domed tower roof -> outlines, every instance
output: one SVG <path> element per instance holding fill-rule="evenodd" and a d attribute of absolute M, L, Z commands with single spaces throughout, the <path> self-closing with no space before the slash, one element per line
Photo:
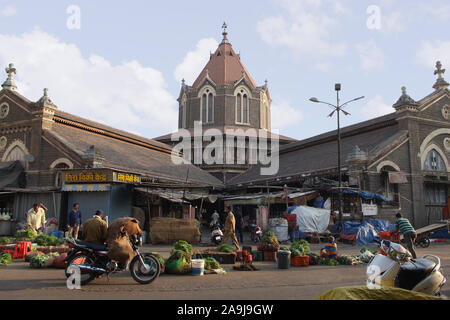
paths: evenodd
<path fill-rule="evenodd" d="M 233 84 L 244 76 L 252 86 L 254 88 L 256 88 L 256 84 L 240 60 L 240 55 L 235 52 L 227 37 L 228 34 L 226 30 L 227 26 L 224 22 L 223 29 L 223 39 L 214 54 L 211 54 L 210 59 L 191 87 L 198 88 L 207 75 L 215 84 Z"/>

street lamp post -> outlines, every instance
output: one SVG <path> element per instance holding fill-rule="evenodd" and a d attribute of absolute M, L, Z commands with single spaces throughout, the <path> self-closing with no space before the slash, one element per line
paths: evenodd
<path fill-rule="evenodd" d="M 341 186 L 342 188 L 341 169 L 341 144 L 340 121 L 340 111 L 345 115 L 349 115 L 351 114 L 342 109 L 342 107 L 351 102 L 359 100 L 364 98 L 364 96 L 359 97 L 348 101 L 341 105 L 340 106 L 339 92 L 341 89 L 341 84 L 336 82 L 335 87 L 337 101 L 336 105 L 321 101 L 314 97 L 309 99 L 311 101 L 315 103 L 321 103 L 326 104 L 335 109 L 330 113 L 328 117 L 332 117 L 335 112 L 337 112 L 337 129 L 338 151 L 338 178 L 339 188 L 338 192 L 339 212 L 339 231 L 341 231 L 342 223 L 342 199 L 341 192 L 342 194 Z"/>

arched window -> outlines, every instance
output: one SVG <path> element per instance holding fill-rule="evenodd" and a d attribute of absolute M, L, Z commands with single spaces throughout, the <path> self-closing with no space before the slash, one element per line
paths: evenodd
<path fill-rule="evenodd" d="M 424 170 L 429 171 L 433 171 L 446 172 L 446 166 L 444 161 L 440 154 L 434 149 L 430 150 L 426 157 L 424 164 Z"/>
<path fill-rule="evenodd" d="M 14 146 L 9 152 L 7 156 L 6 157 L 6 161 L 17 161 L 15 160 L 22 161 L 22 163 L 25 159 L 25 154 L 24 150 L 20 147 L 18 146 Z"/>
<path fill-rule="evenodd" d="M 249 100 L 247 92 L 243 89 L 240 89 L 236 95 L 236 122 L 239 123 L 249 123 Z"/>
<path fill-rule="evenodd" d="M 201 122 L 204 123 L 212 123 L 214 120 L 214 95 L 212 91 L 208 87 L 201 95 Z"/>

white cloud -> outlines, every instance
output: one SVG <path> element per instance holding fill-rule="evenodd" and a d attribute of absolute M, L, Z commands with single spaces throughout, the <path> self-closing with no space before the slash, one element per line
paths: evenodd
<path fill-rule="evenodd" d="M 210 52 L 215 52 L 219 44 L 215 39 L 211 38 L 200 39 L 197 44 L 195 50 L 188 52 L 181 63 L 176 67 L 174 74 L 176 80 L 180 81 L 184 78 L 187 84 L 192 84 L 195 80 L 201 71 L 207 63 L 210 57 Z"/>
<path fill-rule="evenodd" d="M 336 13 L 342 14 L 346 10 L 341 3 L 325 1 L 309 0 L 282 0 L 278 2 L 284 10 L 282 14 L 265 18 L 257 23 L 257 30 L 264 41 L 270 45 L 276 47 L 280 46 L 290 48 L 297 57 L 310 57 L 315 58 L 319 56 L 343 56 L 346 52 L 346 44 L 333 41 L 333 34 L 338 26 L 336 17 Z"/>
<path fill-rule="evenodd" d="M 444 67 L 450 68 L 450 41 L 441 41 L 426 41 L 422 42 L 421 46 L 418 51 L 416 55 L 417 61 L 425 66 L 430 67 L 435 67 L 436 61 L 441 61 Z"/>
<path fill-rule="evenodd" d="M 356 46 L 360 59 L 361 66 L 363 70 L 370 71 L 376 69 L 382 68 L 384 65 L 384 54 L 380 48 L 376 45 L 375 41 L 371 40 L 370 41 L 364 42 L 356 45 Z"/>
<path fill-rule="evenodd" d="M 288 128 L 299 123 L 304 118 L 303 113 L 299 110 L 291 106 L 287 101 L 282 100 L 271 105 L 271 128 L 280 130 Z"/>
<path fill-rule="evenodd" d="M 1 15 L 8 17 L 13 16 L 17 13 L 17 12 L 16 8 L 11 5 L 9 5 L 0 11 Z"/>
<path fill-rule="evenodd" d="M 381 116 L 391 113 L 395 111 L 392 106 L 390 106 L 384 103 L 383 100 L 382 96 L 378 94 L 373 99 L 369 100 L 367 104 L 361 109 L 362 114 L 365 119 L 370 119 Z"/>
<path fill-rule="evenodd" d="M 87 59 L 76 45 L 62 42 L 54 36 L 39 29 L 35 29 L 31 32 L 20 35 L 10 35 L 0 34 L 0 66 L 13 62 L 17 70 L 17 76 L 18 92 L 30 99 L 35 101 L 41 97 L 43 88 L 49 88 L 49 96 L 61 110 L 118 128 L 135 132 L 151 137 L 176 129 L 177 121 L 176 99 L 167 91 L 165 82 L 161 72 L 150 67 L 144 67 L 137 60 L 125 61 L 114 66 L 106 59 L 98 55 L 91 55 Z"/>

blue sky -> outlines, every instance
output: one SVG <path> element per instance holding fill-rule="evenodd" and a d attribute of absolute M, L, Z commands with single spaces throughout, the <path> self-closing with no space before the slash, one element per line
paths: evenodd
<path fill-rule="evenodd" d="M 0 0 L 0 67 L 12 61 L 17 69 L 18 91 L 31 100 L 38 100 L 44 87 L 48 87 L 50 96 L 60 109 L 148 137 L 154 137 L 177 130 L 177 101 L 181 78 L 194 79 L 221 39 L 222 23 L 227 22 L 230 41 L 257 84 L 262 85 L 267 78 L 272 98 L 272 128 L 279 129 L 281 134 L 301 139 L 334 129 L 337 121 L 328 118 L 328 106 L 308 102 L 309 97 L 315 96 L 324 101 L 335 103 L 334 82 L 342 83 L 341 97 L 344 101 L 363 95 L 365 99 L 349 105 L 346 110 L 352 114 L 342 120 L 342 125 L 348 125 L 394 111 L 391 107 L 401 94 L 400 87 L 405 86 L 412 98 L 419 100 L 433 91 L 435 61 L 441 60 L 445 68 L 450 68 L 450 40 L 448 36 L 450 16 L 450 3 L 445 0 L 418 1 L 406 0 L 333 0 L 197 1 L 46 1 L 17 1 Z M 74 15 L 79 18 L 80 28 L 68 28 L 67 23 Z M 69 9 L 74 7 L 79 11 L 79 15 Z"/>

